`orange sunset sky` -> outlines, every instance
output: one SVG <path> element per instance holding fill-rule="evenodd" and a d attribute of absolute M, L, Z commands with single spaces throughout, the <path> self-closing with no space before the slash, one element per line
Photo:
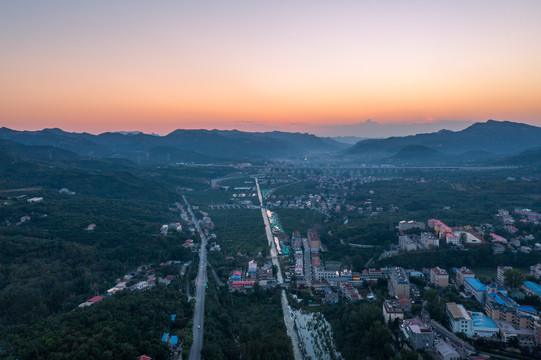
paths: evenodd
<path fill-rule="evenodd" d="M 122 130 L 139 130 L 164 134 L 178 128 L 218 128 L 222 129 L 314 131 L 334 125 L 358 123 L 369 119 L 380 124 L 452 121 L 484 121 L 490 118 L 541 125 L 541 1 L 316 1 L 89 1 L 83 2 L 51 0 L 47 1 L 0 1 L 0 125 L 20 130 L 58 127 L 70 131 L 100 132 Z"/>

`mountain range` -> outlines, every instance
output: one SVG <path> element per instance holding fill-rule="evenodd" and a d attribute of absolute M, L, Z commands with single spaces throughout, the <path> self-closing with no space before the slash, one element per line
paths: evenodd
<path fill-rule="evenodd" d="M 264 160 L 272 158 L 296 158 L 312 154 L 326 153 L 345 149 L 348 145 L 329 138 L 324 138 L 308 134 L 280 132 L 251 133 L 234 130 L 230 131 L 214 130 L 177 130 L 165 136 L 150 135 L 136 132 L 132 133 L 110 132 L 97 135 L 86 133 L 70 133 L 56 128 L 37 131 L 17 131 L 2 127 L 0 131 L 0 139 L 8 140 L 27 145 L 54 146 L 83 156 L 103 158 L 122 158 L 132 160 L 138 163 L 216 162 L 233 161 L 245 161 Z"/>
<path fill-rule="evenodd" d="M 482 123 L 476 123 L 460 131 L 441 130 L 437 132 L 380 139 L 364 139 L 352 145 L 331 138 L 321 137 L 304 133 L 272 132 L 253 133 L 234 130 L 176 130 L 165 136 L 150 135 L 138 132 L 110 132 L 97 135 L 66 132 L 60 129 L 46 129 L 39 131 L 18 131 L 0 127 L 0 148 L 13 148 L 14 155 L 35 154 L 37 160 L 51 158 L 69 161 L 75 156 L 87 159 L 97 158 L 130 160 L 140 164 L 149 163 L 159 164 L 184 163 L 216 163 L 265 160 L 282 158 L 298 159 L 311 155 L 327 155 L 334 158 L 366 163 L 425 166 L 438 165 L 491 165 L 514 164 L 529 165 L 541 163 L 537 155 L 541 153 L 541 127 L 506 121 L 489 120 Z M 19 147 L 21 145 L 32 146 L 31 150 Z"/>
<path fill-rule="evenodd" d="M 520 152 L 529 151 L 535 153 L 535 149 L 541 148 L 541 128 L 535 126 L 514 122 L 489 120 L 483 123 L 476 123 L 461 131 L 440 130 L 439 132 L 400 137 L 392 137 L 384 139 L 370 139 L 362 141 L 344 150 L 343 154 L 351 158 L 371 162 L 379 162 L 409 164 L 422 164 L 477 163 L 489 164 L 505 162 L 505 158 L 512 155 L 521 158 Z"/>

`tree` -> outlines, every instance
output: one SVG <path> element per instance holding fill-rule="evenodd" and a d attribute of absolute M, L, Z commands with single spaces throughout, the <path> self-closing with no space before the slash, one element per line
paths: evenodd
<path fill-rule="evenodd" d="M 512 289 L 515 289 L 522 285 L 525 279 L 525 276 L 520 270 L 516 269 L 509 269 L 504 271 L 503 276 L 504 274 L 504 285 Z"/>

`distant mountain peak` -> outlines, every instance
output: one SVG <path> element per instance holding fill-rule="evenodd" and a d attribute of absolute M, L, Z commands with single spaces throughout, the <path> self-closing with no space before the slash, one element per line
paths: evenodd
<path fill-rule="evenodd" d="M 477 152 L 482 151 L 491 152 L 496 154 L 515 153 L 531 148 L 541 146 L 541 127 L 508 121 L 498 121 L 491 119 L 484 122 L 478 122 L 461 131 L 440 130 L 436 132 L 403 137 L 394 137 L 385 139 L 360 142 L 347 150 L 348 155 L 367 156 L 372 159 L 377 156 L 381 158 L 412 145 L 423 145 L 447 154 L 459 154 L 473 151 Z"/>

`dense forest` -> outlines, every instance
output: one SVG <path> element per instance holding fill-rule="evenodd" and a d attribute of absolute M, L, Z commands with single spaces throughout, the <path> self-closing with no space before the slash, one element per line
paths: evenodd
<path fill-rule="evenodd" d="M 267 291 L 257 286 L 247 294 L 235 293 L 230 293 L 224 288 L 217 289 L 213 286 L 209 286 L 206 303 L 205 330 L 205 336 L 202 354 L 204 360 L 235 359 L 247 359 L 268 360 L 293 359 L 291 341 L 287 335 L 280 303 L 280 290 L 276 289 Z M 212 285 L 216 284 L 211 281 Z"/>
<path fill-rule="evenodd" d="M 7 359 L 21 358 L 26 359 L 117 359 L 134 360 L 138 355 L 146 354 L 157 360 L 169 359 L 170 351 L 167 345 L 161 342 L 161 338 L 164 333 L 183 335 L 183 330 L 190 321 L 193 312 L 192 306 L 178 289 L 179 284 L 172 284 L 168 287 L 158 286 L 145 292 L 133 293 L 126 291 L 107 298 L 89 307 L 73 310 L 62 315 L 41 320 L 27 326 L 17 326 L 0 332 L 2 352 L 0 352 L 0 358 Z M 176 314 L 175 321 L 171 320 L 171 314 Z"/>

